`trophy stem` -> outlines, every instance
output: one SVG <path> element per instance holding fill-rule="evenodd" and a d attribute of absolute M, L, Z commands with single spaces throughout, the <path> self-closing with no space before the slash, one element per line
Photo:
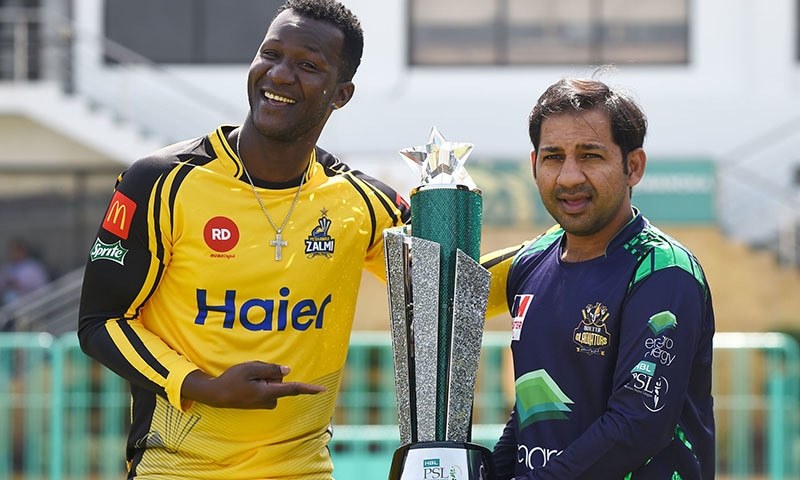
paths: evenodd
<path fill-rule="evenodd" d="M 411 195 L 411 212 L 412 234 L 416 237 L 438 243 L 440 248 L 438 335 L 436 402 L 436 417 L 435 440 L 442 441 L 447 437 L 447 412 L 449 389 L 450 358 L 452 346 L 452 335 L 453 301 L 455 293 L 456 252 L 461 250 L 474 260 L 478 261 L 480 254 L 480 245 L 482 201 L 480 193 L 466 188 L 434 188 L 420 188 Z"/>

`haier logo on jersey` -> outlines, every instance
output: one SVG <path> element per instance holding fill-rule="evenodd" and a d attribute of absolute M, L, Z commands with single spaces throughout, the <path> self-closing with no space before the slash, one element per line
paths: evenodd
<path fill-rule="evenodd" d="M 208 290 L 202 289 L 197 289 L 196 294 L 198 313 L 193 323 L 200 325 L 205 325 L 210 313 L 214 312 L 223 313 L 221 328 L 232 329 L 237 322 L 246 329 L 252 331 L 285 331 L 290 325 L 293 330 L 304 331 L 310 328 L 322 329 L 324 324 L 324 317 L 325 309 L 332 300 L 332 294 L 327 295 L 319 304 L 313 299 L 302 299 L 290 304 L 289 296 L 291 292 L 289 288 L 283 286 L 279 291 L 280 298 L 276 299 L 266 298 L 256 298 L 237 301 L 235 290 L 225 290 L 223 303 L 210 303 Z M 216 325 L 219 315 L 213 315 L 209 321 Z"/>
<path fill-rule="evenodd" d="M 127 239 L 130 231 L 130 225 L 137 206 L 135 202 L 119 191 L 115 191 L 103 221 L 102 226 L 105 230 L 125 240 Z"/>
<path fill-rule="evenodd" d="M 321 255 L 329 258 L 334 252 L 335 240 L 329 236 L 329 229 L 332 223 L 327 217 L 327 209 L 321 209 L 321 216 L 318 220 L 318 225 L 312 231 L 305 241 L 305 253 L 309 258 Z"/>
<path fill-rule="evenodd" d="M 220 255 L 236 247 L 240 237 L 237 225 L 229 218 L 222 216 L 212 217 L 205 225 L 203 232 L 203 237 L 206 244 L 213 250 L 220 253 L 210 255 L 213 257 L 224 257 L 229 258 L 233 256 L 232 254 Z"/>
<path fill-rule="evenodd" d="M 521 333 L 526 314 L 529 308 L 534 295 L 532 294 L 521 294 L 515 296 L 512 311 L 513 316 L 512 323 L 512 341 L 519 341 Z"/>

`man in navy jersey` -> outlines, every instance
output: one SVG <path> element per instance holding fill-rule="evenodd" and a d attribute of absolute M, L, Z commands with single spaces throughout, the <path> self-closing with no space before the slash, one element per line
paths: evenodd
<path fill-rule="evenodd" d="M 363 34 L 358 18 L 336 0 L 288 0 L 271 22 L 251 64 L 247 81 L 249 111 L 242 125 L 223 125 L 206 135 L 167 147 L 134 163 L 118 180 L 87 262 L 81 301 L 78 334 L 83 350 L 131 383 L 132 419 L 126 450 L 128 479 L 256 480 L 263 479 L 331 480 L 333 467 L 328 446 L 332 433 L 330 426 L 342 377 L 363 269 L 385 277 L 382 231 L 409 221 L 407 203 L 394 191 L 373 178 L 350 168 L 316 144 L 331 114 L 348 103 L 354 93 L 353 78 L 362 56 Z"/>
<path fill-rule="evenodd" d="M 711 372 L 714 317 L 710 291 L 698 260 L 685 248 L 651 224 L 631 203 L 631 190 L 645 175 L 646 156 L 642 147 L 647 125 L 644 113 L 632 98 L 596 80 L 564 79 L 549 87 L 534 106 L 529 121 L 533 175 L 543 203 L 558 225 L 517 251 L 507 275 L 506 294 L 511 316 L 516 400 L 509 420 L 493 452 L 499 479 L 685 480 L 714 479 L 714 427 Z"/>

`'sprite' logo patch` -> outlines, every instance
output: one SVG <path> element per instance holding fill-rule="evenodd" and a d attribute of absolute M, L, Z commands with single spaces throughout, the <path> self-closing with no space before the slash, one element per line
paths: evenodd
<path fill-rule="evenodd" d="M 222 216 L 212 217 L 205 225 L 203 235 L 205 243 L 213 250 L 217 252 L 226 252 L 234 248 L 238 243 L 240 236 L 237 225 L 229 218 Z"/>
<path fill-rule="evenodd" d="M 123 247 L 120 240 L 113 244 L 109 244 L 102 242 L 98 237 L 90 250 L 90 261 L 105 260 L 109 260 L 124 266 L 124 260 L 129 250 Z"/>
<path fill-rule="evenodd" d="M 119 191 L 115 191 L 102 224 L 102 228 L 124 240 L 127 240 L 130 230 L 130 225 L 137 207 L 136 203 Z"/>

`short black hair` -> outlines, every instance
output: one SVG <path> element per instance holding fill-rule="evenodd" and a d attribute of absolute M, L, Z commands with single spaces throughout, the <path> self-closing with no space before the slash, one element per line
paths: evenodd
<path fill-rule="evenodd" d="M 534 148 L 538 151 L 542 121 L 550 115 L 568 112 L 578 112 L 598 109 L 608 114 L 613 140 L 621 149 L 624 166 L 627 173 L 627 154 L 638 148 L 642 148 L 647 129 L 647 119 L 641 108 L 632 97 L 597 80 L 591 79 L 564 78 L 547 88 L 538 100 L 529 117 L 529 135 Z"/>
<path fill-rule="evenodd" d="M 304 17 L 311 18 L 331 24 L 340 30 L 344 36 L 344 42 L 342 54 L 342 63 L 338 79 L 341 82 L 351 81 L 354 76 L 361 61 L 363 50 L 364 41 L 362 28 L 358 19 L 347 7 L 335 0 L 287 0 L 285 4 L 278 8 L 276 15 L 286 10 L 291 10 Z"/>

